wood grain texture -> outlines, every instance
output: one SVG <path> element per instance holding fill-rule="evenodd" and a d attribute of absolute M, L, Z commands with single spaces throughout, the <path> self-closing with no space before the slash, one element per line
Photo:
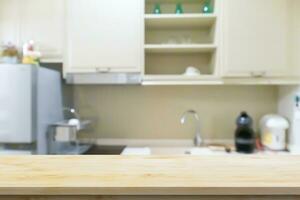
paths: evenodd
<path fill-rule="evenodd" d="M 137 156 L 26 156 L 24 157 L 1 157 L 0 162 L 0 195 L 300 195 L 300 157 L 296 156 L 209 156 L 205 157 L 193 156 L 151 156 L 147 157 Z"/>
<path fill-rule="evenodd" d="M 163 200 L 296 200 L 300 199 L 300 197 L 296 196 L 20 196 L 16 197 L 6 196 L 2 196 L 4 197 L 0 197 L 0 200 L 158 200 L 156 199 Z"/>

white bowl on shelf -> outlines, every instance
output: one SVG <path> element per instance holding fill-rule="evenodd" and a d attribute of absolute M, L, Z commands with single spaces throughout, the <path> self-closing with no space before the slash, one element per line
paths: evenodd
<path fill-rule="evenodd" d="M 195 67 L 191 66 L 189 68 L 188 66 L 184 74 L 182 75 L 187 76 L 200 76 L 201 74 L 200 70 Z"/>

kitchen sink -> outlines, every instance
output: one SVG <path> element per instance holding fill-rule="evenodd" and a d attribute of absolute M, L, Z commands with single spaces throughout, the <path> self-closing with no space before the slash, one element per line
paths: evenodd
<path fill-rule="evenodd" d="M 156 146 L 150 147 L 137 147 L 115 146 L 96 146 L 96 145 L 91 147 L 88 151 L 83 154 L 86 155 L 229 155 L 226 151 L 221 148 L 217 150 L 207 147 L 202 147 L 184 146 L 178 147 L 180 146 L 174 146 L 160 147 Z"/>
<path fill-rule="evenodd" d="M 88 151 L 83 154 L 85 155 L 120 155 L 125 148 L 127 146 L 98 146 L 94 145 L 96 146 L 92 146 Z"/>
<path fill-rule="evenodd" d="M 228 155 L 229 153 L 224 150 L 214 150 L 210 148 L 206 147 L 126 147 L 122 153 L 122 155 L 196 155 Z"/>
<path fill-rule="evenodd" d="M 209 148 L 202 147 L 204 148 L 198 147 L 155 147 L 151 148 L 151 154 L 154 155 L 211 155 L 224 154 L 227 152 L 218 152 L 214 151 Z"/>

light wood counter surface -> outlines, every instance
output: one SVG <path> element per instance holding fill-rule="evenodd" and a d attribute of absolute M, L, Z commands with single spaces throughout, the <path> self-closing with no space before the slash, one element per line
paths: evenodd
<path fill-rule="evenodd" d="M 0 195 L 300 195 L 300 156 L 283 156 L 190 156 L 151 156 L 147 157 L 129 156 L 36 156 L 14 157 L 0 157 Z"/>

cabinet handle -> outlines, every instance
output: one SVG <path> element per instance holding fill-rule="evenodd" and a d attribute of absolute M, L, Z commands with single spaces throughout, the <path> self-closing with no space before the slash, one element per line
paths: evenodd
<path fill-rule="evenodd" d="M 108 68 L 97 67 L 96 70 L 96 72 L 101 73 L 109 73 L 111 70 L 112 69 Z"/>
<path fill-rule="evenodd" d="M 265 77 L 267 73 L 265 72 L 267 71 L 252 71 L 254 72 L 250 72 L 251 76 L 255 78 L 260 78 Z"/>

